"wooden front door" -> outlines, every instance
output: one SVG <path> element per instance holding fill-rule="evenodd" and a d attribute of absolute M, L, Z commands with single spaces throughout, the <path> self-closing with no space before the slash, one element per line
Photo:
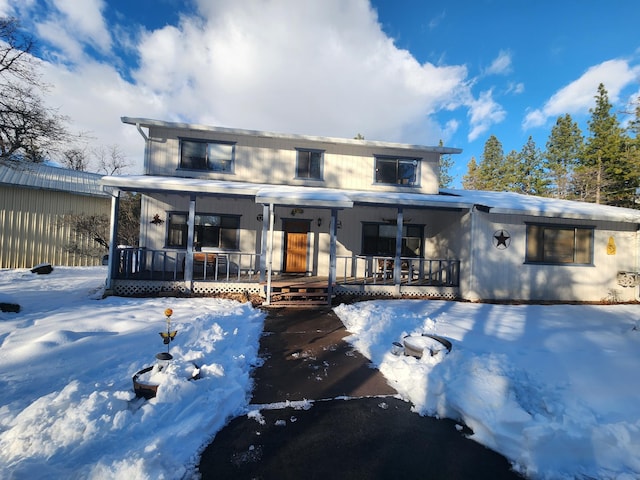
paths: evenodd
<path fill-rule="evenodd" d="M 308 234 L 310 225 L 308 221 L 287 220 L 284 224 L 285 239 L 284 266 L 284 271 L 288 273 L 306 273 L 307 269 L 307 260 Z"/>

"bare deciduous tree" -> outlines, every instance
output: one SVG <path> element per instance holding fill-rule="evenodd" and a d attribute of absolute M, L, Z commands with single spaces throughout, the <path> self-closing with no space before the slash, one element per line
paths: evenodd
<path fill-rule="evenodd" d="M 32 56 L 34 45 L 33 39 L 20 31 L 18 21 L 12 18 L 0 18 L 0 157 L 38 162 L 43 161 L 51 152 L 60 151 L 61 147 L 70 137 L 66 127 L 66 118 L 44 104 L 41 96 L 47 89 L 46 85 L 41 81 L 35 60 Z"/>
<path fill-rule="evenodd" d="M 122 174 L 131 164 L 125 155 L 117 144 L 115 144 L 108 146 L 102 146 L 94 150 L 94 156 L 96 160 L 98 172 L 108 175 L 115 175 Z"/>
<path fill-rule="evenodd" d="M 62 161 L 64 166 L 72 170 L 83 171 L 87 171 L 89 165 L 89 161 L 88 157 L 86 153 L 86 149 L 80 148 L 74 148 L 63 152 Z"/>

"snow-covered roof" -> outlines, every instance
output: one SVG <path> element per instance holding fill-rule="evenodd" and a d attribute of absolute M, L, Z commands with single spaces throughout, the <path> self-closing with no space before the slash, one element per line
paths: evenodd
<path fill-rule="evenodd" d="M 342 138 L 314 136 L 271 132 L 220 127 L 197 124 L 164 121 L 145 118 L 140 118 L 122 117 L 121 120 L 124 123 L 147 128 L 151 127 L 176 129 L 228 134 L 277 139 L 315 142 L 348 145 L 367 146 L 385 148 L 395 148 L 415 150 L 421 150 L 443 154 L 458 154 L 462 152 L 462 149 L 449 147 L 416 145 L 388 142 Z"/>
<path fill-rule="evenodd" d="M 512 192 L 502 192 L 463 190 L 442 190 L 441 193 L 455 195 L 462 201 L 486 207 L 492 214 L 504 214 L 527 215 L 554 218 L 570 218 L 586 220 L 599 220 L 632 223 L 640 223 L 640 210 L 552 198 L 525 195 Z"/>
<path fill-rule="evenodd" d="M 1 160 L 0 165 L 0 184 L 30 188 L 60 191 L 82 195 L 106 197 L 109 196 L 103 189 L 100 183 L 101 175 L 93 173 L 79 171 L 28 162 Z"/>
<path fill-rule="evenodd" d="M 142 176 L 117 176 L 103 177 L 102 184 L 107 188 L 115 188 L 129 191 L 183 194 L 192 193 L 196 194 L 251 197 L 258 203 L 282 205 L 297 205 L 309 207 L 338 208 L 350 208 L 354 205 L 400 206 L 417 208 L 470 209 L 476 206 L 495 214 L 527 215 L 542 217 L 623 222 L 640 224 L 640 210 L 525 195 L 509 192 L 498 192 L 442 189 L 440 194 L 427 194 L 381 191 L 360 191 L 298 186 L 274 185 L 186 178 L 140 175 Z"/>

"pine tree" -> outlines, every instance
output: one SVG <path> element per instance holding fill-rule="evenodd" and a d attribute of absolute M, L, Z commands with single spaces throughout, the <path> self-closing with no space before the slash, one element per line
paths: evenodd
<path fill-rule="evenodd" d="M 470 190 L 480 190 L 479 181 L 479 169 L 475 157 L 471 157 L 471 158 L 467 165 L 467 173 L 463 176 L 462 181 L 462 185 L 463 189 Z"/>
<path fill-rule="evenodd" d="M 579 160 L 583 147 L 583 138 L 578 124 L 574 122 L 570 115 L 566 114 L 557 118 L 556 123 L 553 127 L 547 142 L 544 157 L 545 168 L 548 172 L 549 178 L 549 194 L 554 197 L 566 199 L 574 197 L 574 189 L 572 185 L 573 172 Z"/>
<path fill-rule="evenodd" d="M 542 155 L 531 136 L 529 136 L 528 140 L 518 155 L 518 161 L 515 171 L 515 185 L 513 190 L 523 194 L 536 195 L 545 195 L 548 190 L 548 181 L 545 177 Z"/>
<path fill-rule="evenodd" d="M 616 115 L 611 113 L 612 106 L 608 98 L 608 94 L 603 84 L 599 84 L 595 108 L 590 109 L 591 117 L 588 123 L 590 135 L 586 140 L 581 163 L 576 169 L 577 177 L 580 181 L 580 188 L 585 199 L 599 203 L 622 204 L 629 196 L 629 181 L 631 174 L 629 166 L 622 154 L 625 143 L 623 130 L 620 126 Z"/>
<path fill-rule="evenodd" d="M 504 189 L 505 182 L 504 179 L 507 172 L 502 144 L 495 135 L 491 135 L 486 142 L 483 152 L 482 158 L 478 167 L 478 189 L 500 191 Z"/>
<path fill-rule="evenodd" d="M 504 164 L 500 179 L 496 179 L 496 189 L 502 191 L 510 191 L 521 192 L 520 184 L 522 179 L 521 162 L 520 154 L 515 150 L 511 150 L 503 159 Z"/>
<path fill-rule="evenodd" d="M 451 170 L 454 165 L 451 155 L 440 155 L 439 188 L 450 188 L 452 184 L 454 179 L 451 174 Z M 439 146 L 443 147 L 444 145 L 442 140 L 439 141 Z"/>
<path fill-rule="evenodd" d="M 625 148 L 625 155 L 627 164 L 630 170 L 628 182 L 628 194 L 625 206 L 636 208 L 640 208 L 640 197 L 639 193 L 640 181 L 640 98 L 637 98 L 634 113 L 634 118 L 630 120 L 627 130 L 627 134 Z"/>

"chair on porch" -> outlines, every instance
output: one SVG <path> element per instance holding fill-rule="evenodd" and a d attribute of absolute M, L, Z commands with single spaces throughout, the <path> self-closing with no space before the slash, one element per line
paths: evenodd
<path fill-rule="evenodd" d="M 211 275 L 215 273 L 216 266 L 217 254 L 215 253 L 197 252 L 193 252 L 193 270 L 194 274 L 203 275 L 206 273 L 207 275 Z M 182 259 L 182 264 L 183 272 L 185 267 L 186 257 Z"/>
<path fill-rule="evenodd" d="M 386 279 L 393 278 L 394 272 L 394 261 L 389 259 L 379 258 L 377 260 L 378 269 L 376 274 L 377 278 Z"/>

